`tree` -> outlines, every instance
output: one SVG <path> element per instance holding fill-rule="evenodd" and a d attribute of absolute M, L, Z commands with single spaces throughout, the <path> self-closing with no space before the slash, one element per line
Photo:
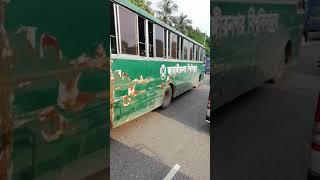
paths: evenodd
<path fill-rule="evenodd" d="M 158 16 L 160 20 L 161 20 L 167 24 L 172 26 L 173 22 L 173 13 L 178 11 L 178 5 L 176 4 L 171 0 L 161 0 L 158 5 L 160 9 L 160 11 L 157 11 Z"/>
<path fill-rule="evenodd" d="M 141 0 L 129 0 L 130 2 L 139 7 L 142 9 L 143 9 L 153 16 L 154 16 L 155 12 L 151 7 L 152 2 L 151 1 Z"/>
<path fill-rule="evenodd" d="M 193 22 L 188 18 L 188 16 L 183 14 L 182 12 L 179 16 L 173 18 L 173 20 L 174 28 L 175 28 L 179 31 L 187 35 L 188 35 L 188 30 L 189 32 L 191 28 L 192 29 L 191 23 Z"/>

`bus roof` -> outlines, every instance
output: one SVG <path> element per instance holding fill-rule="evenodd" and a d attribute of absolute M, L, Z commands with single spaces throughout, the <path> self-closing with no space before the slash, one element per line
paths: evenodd
<path fill-rule="evenodd" d="M 200 46 L 205 49 L 205 47 L 201 44 L 197 42 L 191 38 L 182 33 L 170 26 L 165 23 L 157 18 L 156 18 L 148 13 L 148 12 L 138 7 L 127 0 L 110 0 L 117 3 L 129 9 L 150 20 L 154 22 L 159 25 L 160 25 L 173 32 L 177 34 L 199 46 Z"/>

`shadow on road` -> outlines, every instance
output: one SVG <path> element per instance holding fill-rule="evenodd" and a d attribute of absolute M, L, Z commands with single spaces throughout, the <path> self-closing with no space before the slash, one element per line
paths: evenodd
<path fill-rule="evenodd" d="M 174 99 L 173 100 L 171 105 L 165 109 L 159 108 L 155 110 L 157 112 L 161 114 L 177 121 L 195 130 L 210 135 L 210 125 L 205 122 L 209 91 L 210 87 L 206 84 L 202 83 L 200 87 L 190 90 L 182 94 Z"/>
<path fill-rule="evenodd" d="M 111 163 L 110 161 L 111 173 L 110 178 L 113 180 L 151 180 L 149 179 L 156 180 L 162 180 L 170 171 L 172 167 L 170 167 L 164 164 L 157 158 L 151 157 L 144 154 L 139 151 L 139 147 L 133 148 L 129 147 L 118 141 L 111 139 L 110 144 L 111 150 L 110 148 Z M 185 180 L 192 179 L 179 171 L 175 174 L 173 179 L 183 179 Z"/>

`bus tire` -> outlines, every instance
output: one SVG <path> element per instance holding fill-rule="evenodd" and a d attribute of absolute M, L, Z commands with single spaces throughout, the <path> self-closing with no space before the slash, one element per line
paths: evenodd
<path fill-rule="evenodd" d="M 170 85 L 167 85 L 165 89 L 163 97 L 161 106 L 163 109 L 169 106 L 171 102 L 173 93 L 172 94 L 172 89 Z"/>
<path fill-rule="evenodd" d="M 193 88 L 195 88 L 199 87 L 201 79 L 201 75 L 199 75 L 199 78 L 196 78 L 195 81 Z"/>
<path fill-rule="evenodd" d="M 281 61 L 281 66 L 279 71 L 270 81 L 270 83 L 274 84 L 278 82 L 279 82 L 283 75 L 283 67 L 284 67 L 289 63 L 292 58 L 292 44 L 291 40 L 289 40 L 286 45 L 284 49 L 284 59 L 282 63 Z"/>

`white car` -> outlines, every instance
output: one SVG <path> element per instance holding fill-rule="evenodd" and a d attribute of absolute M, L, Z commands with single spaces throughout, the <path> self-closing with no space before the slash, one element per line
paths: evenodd
<path fill-rule="evenodd" d="M 310 168 L 308 180 L 319 179 L 320 179 L 320 93 L 319 93 L 317 105 L 315 114 L 315 118 L 313 128 L 312 135 L 311 154 L 311 166 Z"/>
<path fill-rule="evenodd" d="M 206 122 L 209 123 L 210 123 L 210 107 L 211 93 L 209 92 L 208 102 L 207 107 L 206 118 Z"/>

